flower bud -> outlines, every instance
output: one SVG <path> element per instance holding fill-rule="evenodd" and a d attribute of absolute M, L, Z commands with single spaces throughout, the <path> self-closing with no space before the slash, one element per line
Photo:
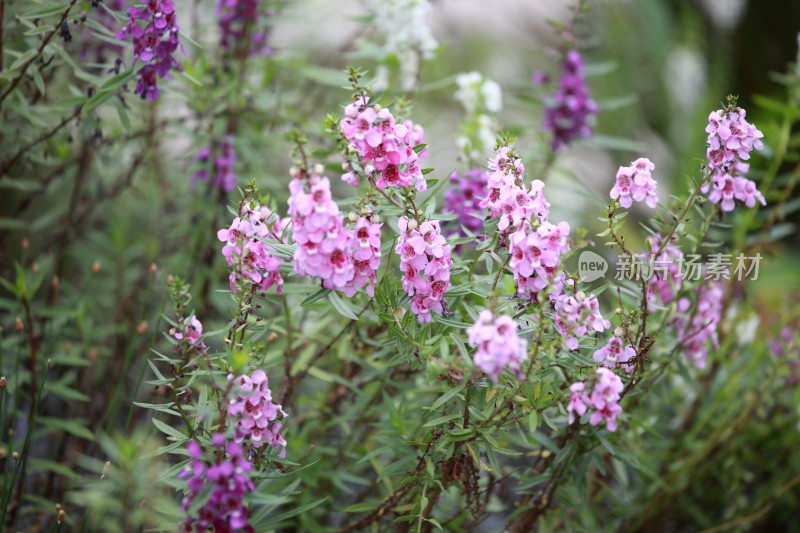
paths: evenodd
<path fill-rule="evenodd" d="M 351 212 L 348 214 L 348 218 L 350 222 L 354 223 L 358 221 L 359 216 L 355 212 Z"/>
<path fill-rule="evenodd" d="M 149 271 L 154 274 L 158 271 L 158 267 L 156 263 L 154 262 L 150 264 Z"/>
<path fill-rule="evenodd" d="M 411 230 L 416 230 L 418 226 L 418 224 L 416 220 L 414 219 L 410 219 L 407 224 L 408 229 Z"/>
<path fill-rule="evenodd" d="M 277 333 L 273 332 L 271 332 L 267 338 L 268 342 L 273 343 L 278 339 L 278 337 Z"/>
<path fill-rule="evenodd" d="M 5 459 L 7 456 L 7 449 L 3 447 L 0 447 L 0 460 Z"/>
<path fill-rule="evenodd" d="M 351 167 L 350 162 L 346 160 L 342 162 L 342 170 L 347 171 L 349 171 Z"/>
<path fill-rule="evenodd" d="M 38 273 L 40 269 L 39 265 L 38 263 L 34 263 L 31 265 L 31 269 L 33 273 Z"/>
<path fill-rule="evenodd" d="M 19 332 L 23 331 L 24 327 L 24 325 L 21 319 L 22 318 L 17 317 L 15 320 L 15 329 L 18 333 Z"/>
<path fill-rule="evenodd" d="M 618 337 L 622 337 L 624 333 L 624 331 L 622 327 L 620 326 L 621 327 L 617 327 L 614 331 L 614 336 Z"/>
<path fill-rule="evenodd" d="M 17 460 L 19 459 L 19 453 L 15 451 L 15 452 L 12 453 L 12 459 L 16 461 Z"/>
<path fill-rule="evenodd" d="M 313 170 L 314 174 L 321 175 L 323 174 L 325 169 L 323 165 L 319 163 L 318 163 L 314 165 Z"/>
<path fill-rule="evenodd" d="M 300 169 L 297 167 L 293 166 L 289 168 L 289 173 L 292 178 L 297 178 L 300 174 Z"/>
<path fill-rule="evenodd" d="M 64 522 L 66 518 L 66 514 L 64 510 L 60 509 L 57 514 L 57 520 L 59 525 L 63 522 Z"/>
<path fill-rule="evenodd" d="M 148 328 L 148 324 L 147 321 L 141 321 L 137 327 L 137 333 L 141 335 L 142 335 L 146 332 Z"/>
<path fill-rule="evenodd" d="M 0 376 L 0 389 L 5 389 L 7 385 L 7 378 L 4 376 Z"/>
<path fill-rule="evenodd" d="M 98 273 L 101 269 L 101 264 L 100 262 L 96 260 L 92 265 L 91 269 L 92 271 L 92 273 Z"/>
<path fill-rule="evenodd" d="M 169 286 L 172 286 L 174 282 L 174 277 L 171 275 L 169 275 L 166 280 L 166 284 Z"/>

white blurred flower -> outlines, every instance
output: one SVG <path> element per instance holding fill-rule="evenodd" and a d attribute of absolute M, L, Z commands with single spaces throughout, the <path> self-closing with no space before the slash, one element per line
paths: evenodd
<path fill-rule="evenodd" d="M 499 112 L 502 108 L 502 92 L 500 86 L 494 81 L 483 77 L 479 72 L 474 71 L 466 73 L 463 73 L 456 76 L 456 82 L 458 89 L 454 96 L 464 107 L 467 113 L 471 114 L 483 109 L 489 112 Z"/>
<path fill-rule="evenodd" d="M 716 26 L 723 29 L 733 29 L 737 25 L 743 14 L 746 6 L 746 0 L 702 0 L 701 2 L 706 11 Z"/>
<path fill-rule="evenodd" d="M 707 85 L 707 66 L 705 60 L 697 50 L 684 46 L 678 45 L 670 51 L 665 65 L 664 78 L 670 96 L 674 102 L 679 104 L 678 109 L 692 109 L 699 101 Z"/>
<path fill-rule="evenodd" d="M 394 55 L 398 58 L 401 69 L 401 84 L 405 90 L 411 89 L 416 83 L 420 59 L 429 59 L 433 57 L 438 44 L 425 20 L 430 8 L 429 0 L 364 0 L 367 6 L 374 15 L 373 25 L 377 34 L 383 36 L 385 40 L 383 47 L 387 55 Z M 388 84 L 388 77 L 385 72 L 379 74 L 374 86 L 375 90 L 384 90 Z"/>

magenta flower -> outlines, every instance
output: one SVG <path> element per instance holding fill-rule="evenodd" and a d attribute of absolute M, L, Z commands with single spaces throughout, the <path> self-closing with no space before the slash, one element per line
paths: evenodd
<path fill-rule="evenodd" d="M 261 0 L 218 0 L 216 12 L 219 19 L 220 35 L 220 44 L 223 49 L 228 50 L 238 49 L 244 51 L 244 55 L 249 55 L 261 53 L 265 55 L 271 55 L 272 49 L 268 46 L 266 32 L 258 26 L 261 15 Z"/>
<path fill-rule="evenodd" d="M 228 532 L 241 531 L 253 533 L 254 529 L 249 523 L 249 513 L 243 498 L 256 489 L 248 474 L 252 469 L 251 463 L 245 459 L 242 449 L 237 443 L 230 442 L 225 445 L 225 438 L 217 433 L 212 440 L 215 447 L 219 448 L 216 462 L 210 463 L 204 459 L 202 450 L 195 440 L 190 440 L 187 446 L 190 457 L 189 463 L 179 475 L 179 479 L 187 479 L 187 492 L 183 499 L 181 507 L 182 511 L 188 511 L 193 502 L 206 487 L 210 488 L 211 494 L 199 509 L 196 516 L 187 516 L 183 523 L 183 530 L 189 532 L 193 530 L 200 532 L 212 529 L 217 532 Z"/>
<path fill-rule="evenodd" d="M 203 167 L 207 166 L 211 158 L 212 149 L 218 152 L 214 160 L 213 169 L 214 173 L 212 185 L 215 189 L 219 189 L 227 193 L 232 191 L 236 184 L 236 177 L 234 173 L 235 154 L 233 146 L 233 135 L 227 134 L 222 141 L 213 143 L 211 149 L 205 148 L 198 152 L 195 158 Z M 206 168 L 201 168 L 192 175 L 191 187 L 193 190 L 197 182 L 209 183 L 211 176 Z"/>
<path fill-rule="evenodd" d="M 559 269 L 561 265 L 561 256 L 569 251 L 568 235 L 570 230 L 569 225 L 565 222 L 561 222 L 556 226 L 544 220 L 535 230 L 528 222 L 509 236 L 509 251 L 510 255 L 509 266 L 517 283 L 517 293 L 529 299 L 537 300 L 539 294 L 549 288 L 551 295 L 556 295 L 562 292 L 565 276 Z"/>
<path fill-rule="evenodd" d="M 445 199 L 444 213 L 455 213 L 458 217 L 447 231 L 447 235 L 467 236 L 462 227 L 473 233 L 479 233 L 484 224 L 481 213 L 482 209 L 480 205 L 481 200 L 487 196 L 488 174 L 480 169 L 467 170 L 462 176 L 455 172 L 449 178 L 451 185 L 446 194 Z"/>
<path fill-rule="evenodd" d="M 543 129 L 551 133 L 551 145 L 553 150 L 558 150 L 580 137 L 587 138 L 591 136 L 592 130 L 589 120 L 592 115 L 596 114 L 600 109 L 591 97 L 589 89 L 584 80 L 584 65 L 580 55 L 577 51 L 573 50 L 568 52 L 561 66 L 561 76 L 558 89 L 552 97 L 545 110 Z M 543 81 L 543 76 L 535 76 L 534 83 Z"/>
<path fill-rule="evenodd" d="M 146 64 L 139 72 L 139 78 L 135 91 L 144 99 L 155 100 L 160 97 L 156 79 L 168 77 L 171 70 L 181 71 L 182 67 L 172 55 L 180 45 L 178 34 L 179 30 L 173 0 L 148 0 L 141 3 L 141 7 L 130 7 L 128 11 L 129 21 L 117 35 L 117 39 L 125 39 L 129 34 L 132 38 L 134 51 L 134 66 L 140 61 Z"/>
<path fill-rule="evenodd" d="M 657 192 L 657 183 L 651 176 L 651 171 L 655 169 L 655 165 L 647 158 L 639 158 L 628 167 L 620 167 L 616 176 L 616 182 L 610 193 L 611 199 L 619 199 L 620 204 L 626 208 L 630 208 L 633 200 L 638 201 L 645 201 L 649 207 L 655 208 L 659 200 Z"/>
<path fill-rule="evenodd" d="M 714 111 L 709 115 L 707 150 L 708 165 L 712 180 L 701 187 L 701 191 L 706 194 L 711 202 L 720 205 L 723 211 L 733 211 L 737 200 L 749 207 L 755 206 L 756 201 L 766 206 L 766 200 L 758 190 L 754 182 L 742 176 L 749 171 L 748 160 L 753 149 L 759 150 L 763 148 L 763 133 L 745 120 L 746 111 L 740 108 L 732 109 L 728 108 Z"/>

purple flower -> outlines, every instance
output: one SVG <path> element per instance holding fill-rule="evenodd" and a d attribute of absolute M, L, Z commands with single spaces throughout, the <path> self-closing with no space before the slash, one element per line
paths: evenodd
<path fill-rule="evenodd" d="M 181 72 L 182 68 L 172 55 L 180 45 L 178 34 L 179 28 L 177 22 L 173 0 L 148 0 L 139 7 L 132 6 L 128 10 L 128 23 L 117 34 L 118 39 L 125 39 L 129 34 L 132 39 L 134 51 L 134 66 L 140 61 L 146 64 L 140 71 L 135 93 L 140 95 L 143 99 L 156 100 L 160 94 L 157 85 L 157 78 L 167 78 L 172 68 Z"/>
<path fill-rule="evenodd" d="M 700 369 L 705 369 L 709 342 L 713 347 L 718 348 L 718 327 L 723 315 L 724 287 L 724 280 L 707 282 L 699 287 L 697 291 L 696 309 L 691 313 L 691 304 L 687 298 L 680 299 L 677 308 L 680 315 L 675 323 L 679 340 L 682 344 L 685 357 Z"/>
<path fill-rule="evenodd" d="M 550 132 L 552 136 L 551 143 L 553 150 L 557 150 L 569 144 L 578 137 L 589 138 L 593 132 L 588 119 L 600 109 L 591 97 L 583 75 L 584 66 L 580 55 L 577 51 L 573 50 L 568 52 L 563 62 L 559 86 L 545 110 L 543 129 Z"/>
<path fill-rule="evenodd" d="M 235 154 L 233 146 L 233 139 L 232 135 L 228 134 L 221 143 L 215 143 L 211 146 L 218 151 L 215 158 L 213 167 L 214 175 L 213 187 L 221 190 L 227 193 L 232 191 L 236 184 L 236 177 L 234 173 Z M 197 182 L 201 182 L 208 183 L 210 178 L 209 171 L 205 168 L 200 168 L 193 174 L 192 178 L 191 187 L 194 188 Z M 202 166 L 207 166 L 211 157 L 211 149 L 205 148 L 195 155 L 195 160 L 199 162 Z"/>
<path fill-rule="evenodd" d="M 447 235 L 455 235 L 466 236 L 462 226 L 474 234 L 479 232 L 483 227 L 484 223 L 481 215 L 482 209 L 480 205 L 481 200 L 487 196 L 488 174 L 480 169 L 471 169 L 460 176 L 455 172 L 450 176 L 451 188 L 446 192 L 444 212 L 456 214 L 458 217 L 453 225 L 447 230 Z"/>
<path fill-rule="evenodd" d="M 272 50 L 267 44 L 266 34 L 263 30 L 259 29 L 261 0 L 218 0 L 216 12 L 219 19 L 221 47 L 226 50 L 233 50 L 240 46 L 246 55 L 261 53 L 271 56 Z"/>
<path fill-rule="evenodd" d="M 190 455 L 190 462 L 178 476 L 182 479 L 187 479 L 187 492 L 181 505 L 182 511 L 188 511 L 193 502 L 202 491 L 209 489 L 211 494 L 208 499 L 199 509 L 196 516 L 187 516 L 183 523 L 184 531 L 195 531 L 200 532 L 212 529 L 217 532 L 226 532 L 243 531 L 251 533 L 255 530 L 249 523 L 249 513 L 244 501 L 244 496 L 254 491 L 255 488 L 247 473 L 253 469 L 251 463 L 245 459 L 241 446 L 231 441 L 224 448 L 217 451 L 217 462 L 211 463 L 204 459 L 202 450 L 195 440 L 190 440 L 187 447 Z M 221 448 L 225 443 L 222 435 L 215 435 L 212 442 L 216 447 Z"/>
<path fill-rule="evenodd" d="M 753 149 L 759 150 L 763 148 L 762 138 L 763 133 L 745 120 L 746 110 L 739 108 L 732 108 L 716 110 L 709 115 L 707 150 L 708 165 L 711 175 L 711 182 L 703 185 L 701 191 L 706 194 L 712 203 L 720 204 L 723 211 L 732 211 L 737 200 L 749 207 L 755 206 L 756 201 L 766 206 L 765 197 L 758 191 L 754 182 L 741 176 L 749 171 L 748 160 Z"/>

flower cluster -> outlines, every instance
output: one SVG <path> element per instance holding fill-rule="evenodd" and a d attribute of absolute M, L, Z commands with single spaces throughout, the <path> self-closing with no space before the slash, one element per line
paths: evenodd
<path fill-rule="evenodd" d="M 356 152 L 364 164 L 364 172 L 375 179 L 375 185 L 380 189 L 391 187 L 407 187 L 414 184 L 418 191 L 426 190 L 427 184 L 419 165 L 419 160 L 424 154 L 418 154 L 412 149 L 423 141 L 423 129 L 409 120 L 398 124 L 389 109 L 369 104 L 368 97 L 360 97 L 357 101 L 345 107 L 345 115 L 340 124 L 344 136 L 348 142 L 348 148 Z M 353 170 L 342 176 L 343 182 L 358 185 L 358 176 Z"/>
<path fill-rule="evenodd" d="M 556 329 L 565 339 L 565 345 L 570 350 L 576 350 L 579 345 L 577 337 L 587 335 L 590 331 L 601 332 L 610 327 L 610 322 L 604 319 L 600 311 L 597 297 L 593 294 L 586 295 L 581 291 L 576 291 L 574 296 L 564 292 L 556 296 L 554 300 Z"/>
<path fill-rule="evenodd" d="M 518 326 L 512 317 L 505 315 L 496 316 L 489 310 L 484 310 L 480 314 L 475 324 L 468 329 L 468 339 L 470 345 L 477 348 L 473 358 L 475 365 L 489 375 L 492 380 L 497 382 L 503 370 L 507 368 L 519 375 L 521 363 L 527 359 L 527 342 L 519 337 L 517 332 Z"/>
<path fill-rule="evenodd" d="M 441 234 L 438 221 L 427 221 L 420 224 L 415 220 L 402 216 L 398 223 L 401 234 L 395 249 L 400 258 L 400 269 L 403 273 L 402 287 L 410 297 L 410 308 L 417 316 L 420 322 L 430 322 L 432 318 L 431 311 L 442 313 L 444 309 L 443 302 L 444 294 L 450 285 L 450 272 L 452 265 L 450 246 Z"/>
<path fill-rule="evenodd" d="M 211 493 L 208 499 L 198 510 L 197 517 L 187 516 L 183 524 L 183 531 L 190 532 L 193 528 L 198 532 L 210 530 L 222 532 L 244 531 L 250 533 L 255 532 L 249 521 L 249 513 L 243 499 L 245 495 L 254 491 L 255 487 L 247 473 L 252 470 L 252 465 L 244 456 L 241 446 L 233 442 L 225 443 L 224 437 L 218 434 L 213 437 L 212 443 L 219 448 L 225 447 L 225 454 L 220 452 L 216 463 L 208 464 L 203 458 L 202 448 L 195 440 L 189 440 L 188 447 L 190 458 L 189 463 L 179 475 L 179 479 L 187 479 L 188 492 L 183 499 L 181 507 L 182 511 L 188 511 L 194 501 L 207 485 L 211 485 Z"/>
<path fill-rule="evenodd" d="M 535 215 L 540 222 L 546 220 L 549 214 L 549 203 L 544 196 L 544 183 L 539 180 L 533 180 L 529 191 L 524 187 L 523 177 L 525 170 L 523 163 L 508 146 L 500 146 L 494 158 L 489 160 L 488 167 L 490 172 L 488 180 L 488 194 L 478 205 L 483 208 L 488 208 L 493 216 L 501 216 L 497 229 L 504 231 L 509 228 L 519 229 Z"/>
<path fill-rule="evenodd" d="M 235 153 L 233 147 L 233 137 L 227 134 L 224 139 L 218 146 L 219 153 L 214 158 L 214 164 L 213 168 L 214 172 L 213 187 L 227 193 L 233 190 L 236 184 L 236 177 L 234 173 Z M 206 148 L 197 153 L 195 160 L 203 166 L 193 174 L 192 179 L 191 187 L 194 188 L 198 182 L 209 183 L 210 177 L 207 167 L 211 158 L 211 149 Z"/>
<path fill-rule="evenodd" d="M 235 441 L 238 445 L 244 442 L 254 449 L 260 449 L 265 443 L 275 448 L 281 448 L 280 457 L 285 457 L 285 447 L 287 443 L 280 433 L 282 423 L 276 420 L 279 414 L 284 417 L 288 416 L 279 405 L 273 403 L 267 375 L 263 370 L 256 370 L 250 376 L 244 375 L 236 377 L 231 373 L 228 377 L 228 381 L 235 386 L 234 391 L 236 395 L 231 399 L 226 413 L 236 421 Z"/>
<path fill-rule="evenodd" d="M 553 150 L 557 150 L 569 144 L 576 138 L 580 137 L 589 138 L 593 132 L 588 119 L 598 112 L 599 108 L 592 98 L 584 79 L 584 65 L 580 55 L 577 51 L 573 50 L 568 52 L 561 66 L 562 70 L 559 87 L 545 111 L 543 129 L 550 132 L 552 136 L 551 143 Z"/>
<path fill-rule="evenodd" d="M 430 0 L 367 0 L 366 4 L 374 15 L 372 22 L 376 34 L 384 37 L 383 49 L 387 57 L 392 56 L 396 57 L 401 69 L 401 86 L 403 90 L 410 90 L 417 82 L 420 59 L 432 59 L 438 44 L 425 20 L 430 8 Z M 374 89 L 385 90 L 389 83 L 389 73 L 382 64 L 378 69 Z"/>
<path fill-rule="evenodd" d="M 586 391 L 586 382 L 577 382 L 571 385 L 571 398 L 567 408 L 570 425 L 575 421 L 575 413 L 581 418 L 590 408 L 593 410 L 589 422 L 592 426 L 596 426 L 605 419 L 606 428 L 613 433 L 617 427 L 616 417 L 623 411 L 618 402 L 624 387 L 620 378 L 609 369 L 602 367 L 597 369 L 597 376 L 590 394 Z"/>
<path fill-rule="evenodd" d="M 191 346 L 201 349 L 207 348 L 206 346 L 200 339 L 203 333 L 203 327 L 201 323 L 194 314 L 184 320 L 182 327 L 180 330 L 173 328 L 171 331 L 172 336 L 176 339 L 181 340 L 186 339 L 186 342 Z"/>
<path fill-rule="evenodd" d="M 139 79 L 135 90 L 143 99 L 156 100 L 160 94 L 157 85 L 157 77 L 168 77 L 171 69 L 182 70 L 181 66 L 172 55 L 180 44 L 178 36 L 179 28 L 177 22 L 173 0 L 148 0 L 139 7 L 131 6 L 128 10 L 128 23 L 117 35 L 117 39 L 124 39 L 128 35 L 132 36 L 134 53 L 134 66 L 138 60 L 146 64 L 139 72 Z"/>
<path fill-rule="evenodd" d="M 374 216 L 362 216 L 356 222 L 356 227 L 352 230 L 345 228 L 338 206 L 332 198 L 328 178 L 319 176 L 323 168 L 319 168 L 305 180 L 299 177 L 290 182 L 289 212 L 294 229 L 293 238 L 296 245 L 294 270 L 300 275 L 321 277 L 324 287 L 333 290 L 342 290 L 347 296 L 353 296 L 357 289 L 364 287 L 368 294 L 373 295 L 377 269 L 380 263 L 380 224 Z"/>
<path fill-rule="evenodd" d="M 629 373 L 633 370 L 629 362 L 636 356 L 636 352 L 630 344 L 624 344 L 624 342 L 619 336 L 613 335 L 604 346 L 594 352 L 593 359 L 597 362 L 608 368 L 615 369 L 618 365 Z"/>
<path fill-rule="evenodd" d="M 692 310 L 690 301 L 686 298 L 682 298 L 677 304 L 679 340 L 682 344 L 685 356 L 690 361 L 694 363 L 697 368 L 705 369 L 708 352 L 707 345 L 709 340 L 714 347 L 718 349 L 718 327 L 723 315 L 724 285 L 723 281 L 711 281 L 700 286 L 697 293 L 696 309 Z"/>
<path fill-rule="evenodd" d="M 225 243 L 222 252 L 228 265 L 235 266 L 229 277 L 231 291 L 236 291 L 238 283 L 249 283 L 261 290 L 268 290 L 273 286 L 277 286 L 277 294 L 282 292 L 283 279 L 279 271 L 279 267 L 282 261 L 277 257 L 273 248 L 262 240 L 269 238 L 283 243 L 283 236 L 289 221 L 273 213 L 265 206 L 256 204 L 244 206 L 239 216 L 235 218 L 229 228 L 219 230 L 217 234 L 219 240 Z"/>
<path fill-rule="evenodd" d="M 479 232 L 484 226 L 480 203 L 487 193 L 488 174 L 480 169 L 467 170 L 462 176 L 453 171 L 449 179 L 452 185 L 448 190 L 445 196 L 444 212 L 455 214 L 457 218 L 447 231 L 448 235 L 456 234 L 462 236 L 466 236 L 462 226 L 473 234 Z"/>
<path fill-rule="evenodd" d="M 631 163 L 628 167 L 620 166 L 616 176 L 616 182 L 610 193 L 611 199 L 618 199 L 620 204 L 626 208 L 630 208 L 633 200 L 638 201 L 644 200 L 649 207 L 655 208 L 659 200 L 657 192 L 657 184 L 650 174 L 655 169 L 655 165 L 647 158 L 639 158 Z"/>
<path fill-rule="evenodd" d="M 241 45 L 247 55 L 258 53 L 271 54 L 271 49 L 267 44 L 266 33 L 256 28 L 260 14 L 261 0 L 218 0 L 216 11 L 219 21 L 221 35 L 220 44 L 223 49 L 231 50 Z"/>
<path fill-rule="evenodd" d="M 527 224 L 509 236 L 510 267 L 517 283 L 517 292 L 524 297 L 537 300 L 539 294 L 549 287 L 551 295 L 557 295 L 562 293 L 565 275 L 557 269 L 561 264 L 561 256 L 569 251 L 568 233 L 570 229 L 568 224 L 562 221 L 556 226 L 544 220 L 535 230 Z"/>
<path fill-rule="evenodd" d="M 763 148 L 762 138 L 764 134 L 745 120 L 746 110 L 739 108 L 734 109 L 728 108 L 714 111 L 709 115 L 709 121 L 706 131 L 709 135 L 707 141 L 707 155 L 711 181 L 702 186 L 701 191 L 706 194 L 712 203 L 720 204 L 723 211 L 733 211 L 736 199 L 749 207 L 753 207 L 757 199 L 762 205 L 766 205 L 765 197 L 758 191 L 754 182 L 742 176 L 749 170 L 749 164 L 745 162 L 750 159 L 750 152 L 754 149 L 759 150 Z"/>

